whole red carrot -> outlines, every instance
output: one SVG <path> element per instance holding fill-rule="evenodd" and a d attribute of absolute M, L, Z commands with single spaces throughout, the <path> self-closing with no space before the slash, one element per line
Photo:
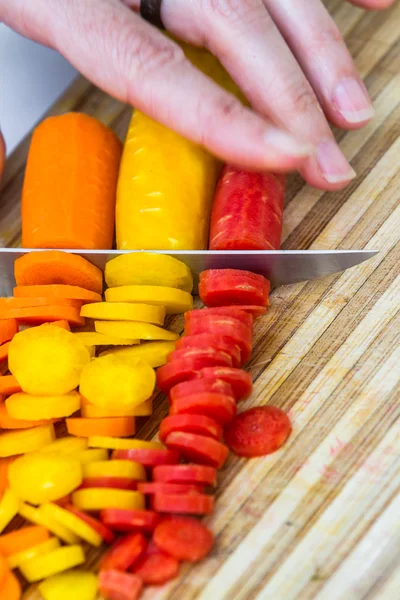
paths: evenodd
<path fill-rule="evenodd" d="M 285 177 L 279 174 L 246 172 L 227 165 L 222 171 L 215 195 L 213 204 L 210 231 L 209 250 L 272 250 L 280 248 L 285 184 Z"/>

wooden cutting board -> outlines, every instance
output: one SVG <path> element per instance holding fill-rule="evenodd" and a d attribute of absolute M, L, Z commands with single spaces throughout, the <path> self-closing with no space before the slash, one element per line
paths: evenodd
<path fill-rule="evenodd" d="M 326 2 L 347 42 L 376 106 L 376 117 L 368 127 L 356 132 L 338 134 L 342 147 L 359 176 L 343 191 L 329 194 L 307 187 L 297 175 L 290 179 L 286 205 L 283 245 L 285 249 L 379 249 L 377 257 L 340 275 L 274 290 L 269 313 L 256 325 L 254 351 L 249 367 L 255 381 L 255 391 L 243 408 L 270 403 L 290 412 L 294 429 L 290 441 L 280 451 L 268 457 L 246 461 L 231 456 L 220 476 L 216 512 L 208 521 L 216 536 L 216 548 L 211 556 L 197 567 L 182 566 L 179 579 L 158 590 L 149 588 L 142 597 L 160 600 L 268 600 L 329 600 L 394 599 L 400 597 L 400 309 L 400 59 L 400 3 L 390 11 L 368 14 L 340 0 Z M 49 114 L 58 114 L 71 110 L 87 112 L 113 127 L 123 140 L 131 111 L 79 78 Z M 20 194 L 29 139 L 9 159 L 0 205 L 0 246 L 18 246 L 20 242 Z M 156 402 L 155 414 L 140 427 L 139 436 L 153 437 L 166 410 L 166 401 L 160 397 Z M 97 556 L 89 553 L 88 566 L 94 566 Z M 182 319 L 176 319 L 172 327 L 181 331 Z"/>

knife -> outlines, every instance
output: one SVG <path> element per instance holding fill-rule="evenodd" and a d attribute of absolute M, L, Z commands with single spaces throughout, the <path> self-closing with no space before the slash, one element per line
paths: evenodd
<path fill-rule="evenodd" d="M 377 251 L 367 250 L 281 250 L 279 251 L 152 251 L 157 254 L 167 254 L 180 260 L 189 266 L 194 276 L 196 292 L 199 273 L 207 269 L 238 269 L 247 270 L 264 275 L 271 281 L 271 288 L 319 278 L 339 272 L 355 266 L 367 260 L 376 255 Z M 12 289 L 15 284 L 14 275 L 14 261 L 28 252 L 43 250 L 35 250 L 8 248 L 1 248 L 0 253 L 0 296 L 7 296 L 12 295 Z M 108 261 L 120 255 L 140 252 L 142 251 L 96 250 L 91 251 L 71 250 L 64 250 L 84 257 L 103 270 Z"/>

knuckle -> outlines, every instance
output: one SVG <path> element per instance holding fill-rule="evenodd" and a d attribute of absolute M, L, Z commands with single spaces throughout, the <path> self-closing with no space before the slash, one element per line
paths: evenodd
<path fill-rule="evenodd" d="M 333 22 L 329 26 L 320 29 L 316 29 L 312 37 L 309 41 L 309 50 L 314 54 L 319 53 L 325 50 L 331 50 L 332 46 L 336 46 L 344 43 L 342 36 L 339 30 Z"/>
<path fill-rule="evenodd" d="M 245 16 L 252 13 L 256 10 L 258 11 L 262 5 L 261 0 L 200 0 L 204 14 L 212 15 L 231 21 L 240 20 Z"/>
<path fill-rule="evenodd" d="M 280 93 L 280 105 L 283 112 L 294 114 L 306 114 L 316 109 L 318 105 L 317 99 L 311 87 L 302 82 L 295 81 L 291 84 L 286 86 Z"/>
<path fill-rule="evenodd" d="M 228 96 L 218 99 L 217 103 L 211 106 L 211 111 L 204 112 L 203 105 L 199 104 L 198 108 L 199 138 L 198 142 L 205 147 L 212 147 L 215 137 L 215 133 L 220 128 L 222 123 L 233 122 L 241 115 L 243 108 L 240 102 L 233 97 Z"/>

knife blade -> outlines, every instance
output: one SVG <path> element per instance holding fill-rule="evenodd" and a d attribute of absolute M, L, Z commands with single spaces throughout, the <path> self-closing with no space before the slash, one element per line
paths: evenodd
<path fill-rule="evenodd" d="M 272 287 L 276 287 L 319 278 L 339 272 L 355 266 L 367 260 L 376 255 L 377 251 L 369 250 L 281 250 L 274 251 L 152 251 L 157 254 L 167 254 L 174 257 L 188 265 L 194 274 L 196 292 L 198 277 L 201 271 L 208 269 L 242 269 L 261 274 L 269 279 Z M 14 275 L 14 261 L 28 252 L 41 250 L 35 250 L 8 248 L 0 248 L 0 296 L 12 295 L 12 289 L 15 284 Z M 103 270 L 108 261 L 122 254 L 130 254 L 142 251 L 97 250 L 93 251 L 65 250 L 70 253 L 79 254 Z"/>

